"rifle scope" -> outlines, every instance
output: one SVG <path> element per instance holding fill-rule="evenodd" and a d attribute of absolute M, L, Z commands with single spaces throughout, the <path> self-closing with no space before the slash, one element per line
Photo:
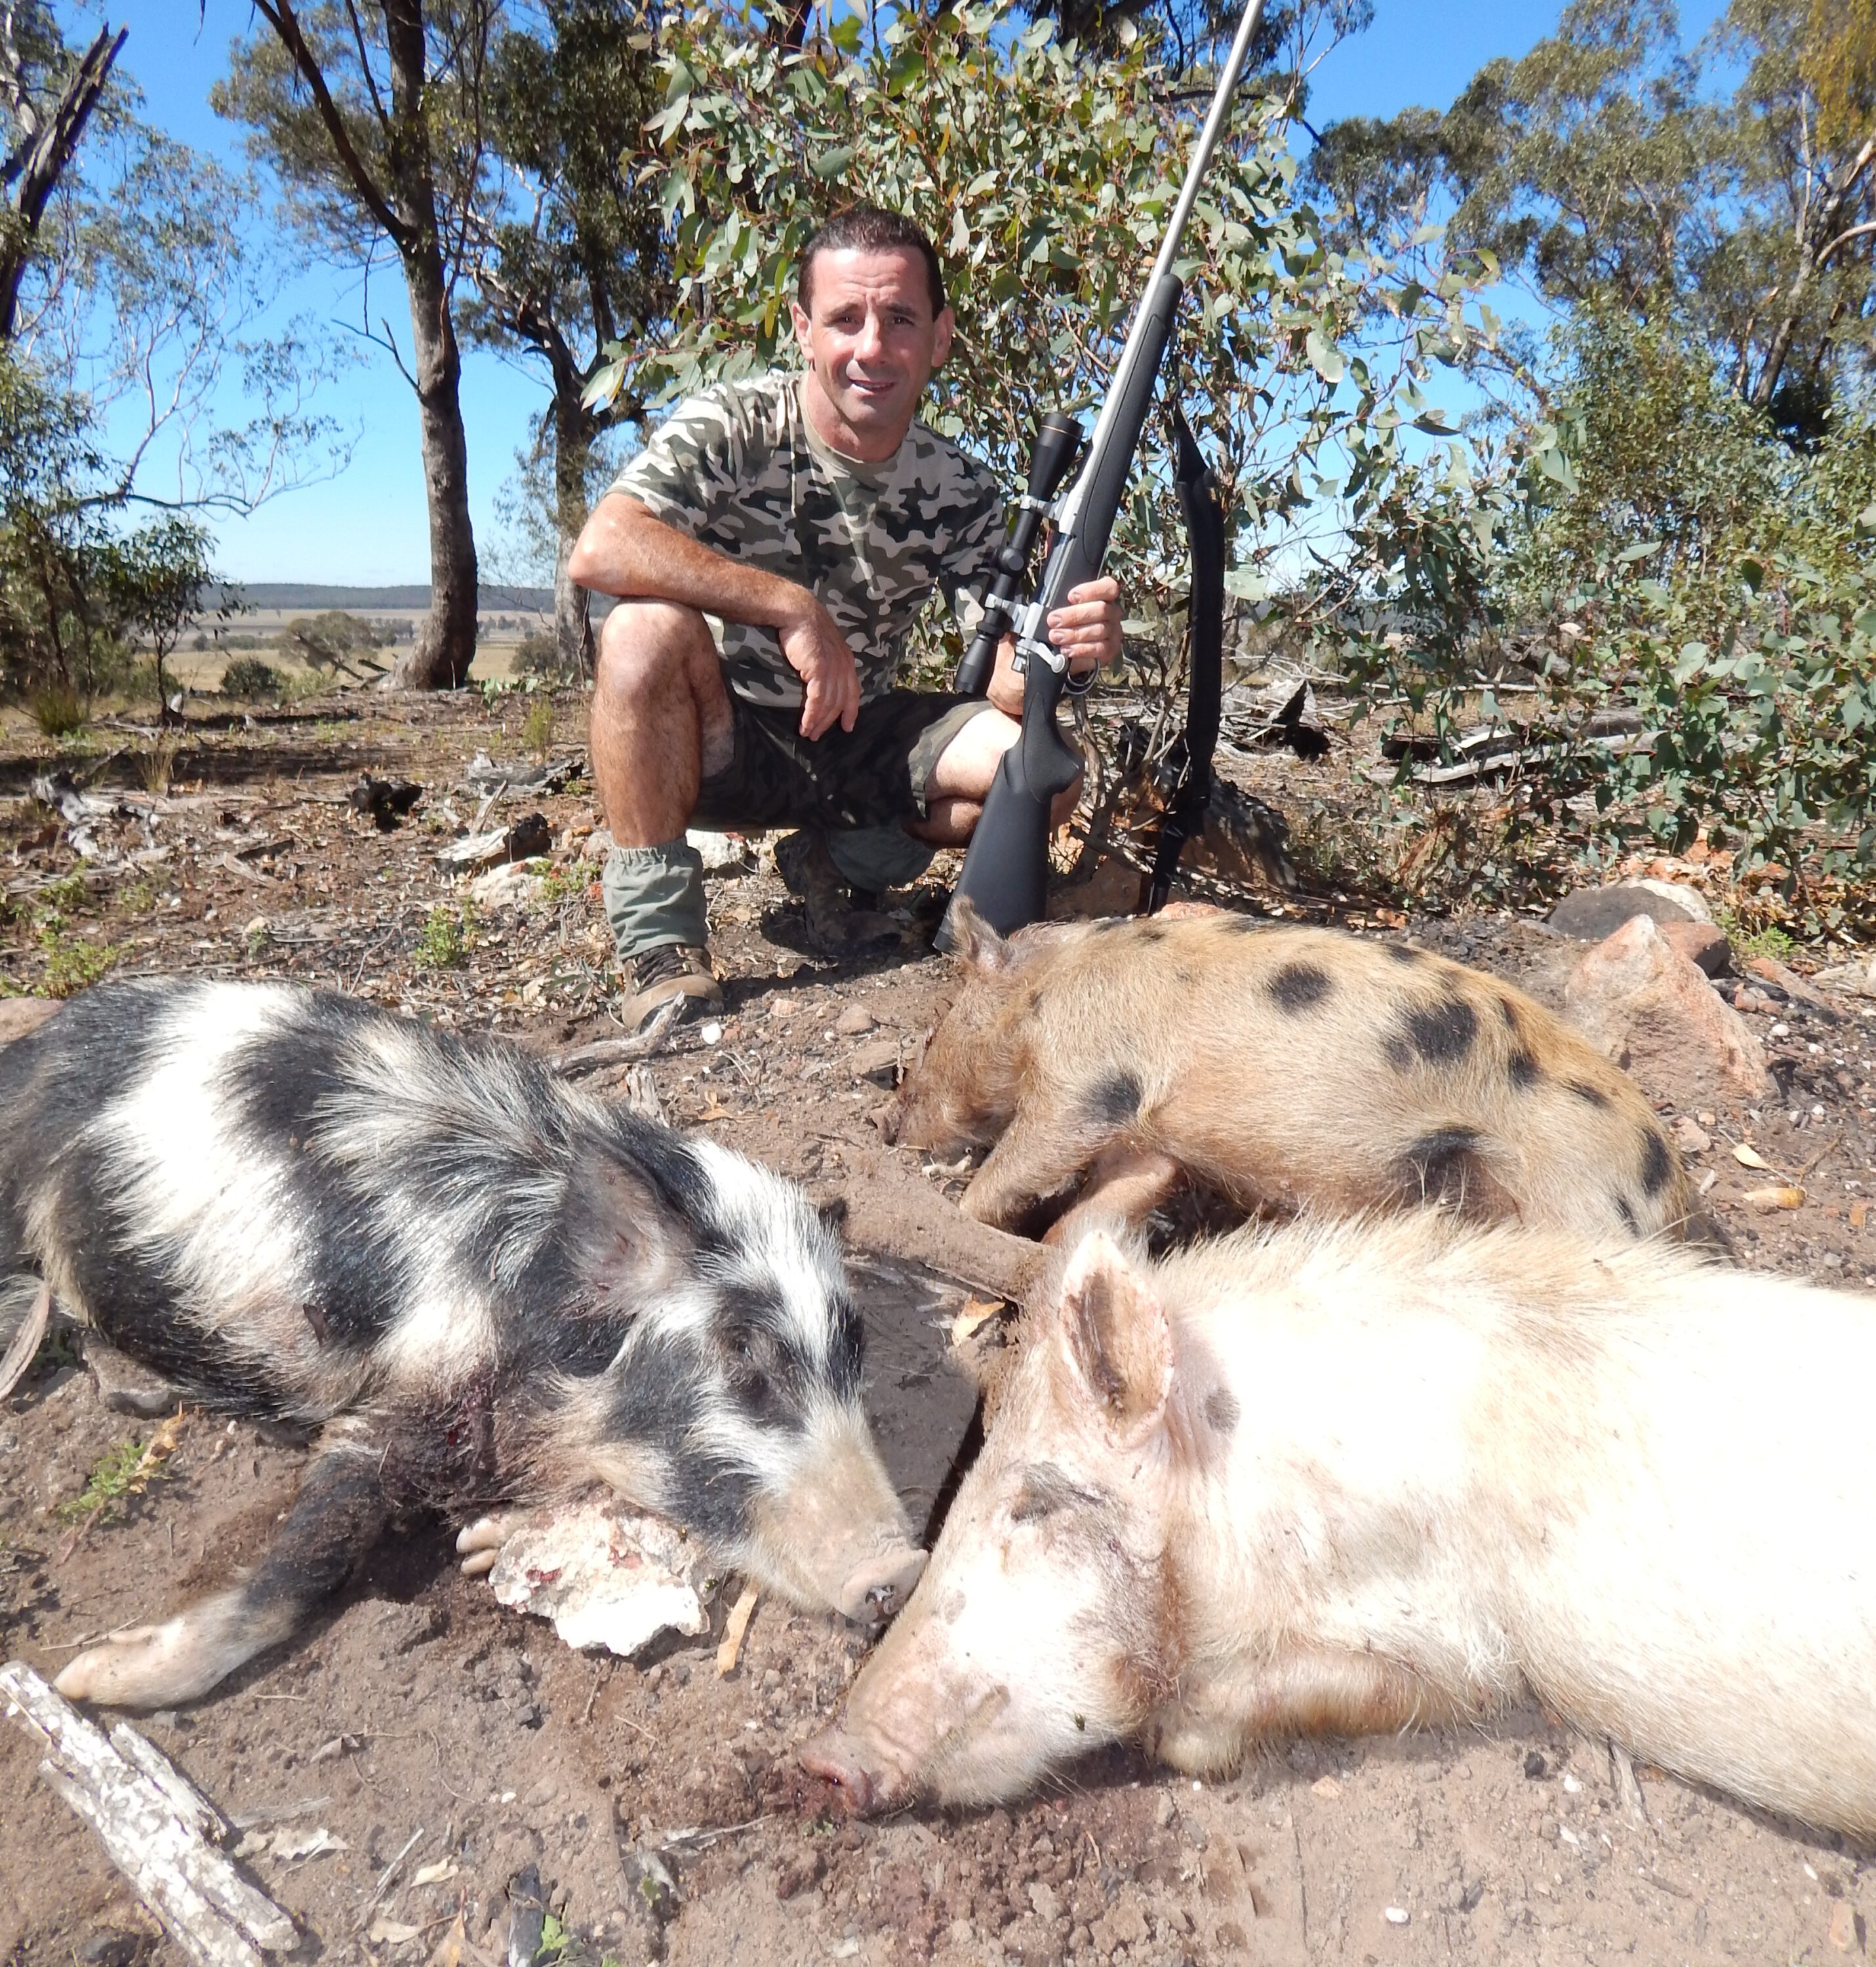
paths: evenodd
<path fill-rule="evenodd" d="M 1031 556 L 1039 528 L 1082 445 L 1084 434 L 1077 421 L 1061 412 L 1051 411 L 1040 419 L 1032 454 L 1027 490 L 1019 505 L 996 562 L 998 572 L 983 600 L 983 615 L 974 638 L 958 667 L 954 686 L 961 694 L 982 697 L 989 688 L 1001 638 L 1011 630 L 1015 605 L 1027 580 Z"/>

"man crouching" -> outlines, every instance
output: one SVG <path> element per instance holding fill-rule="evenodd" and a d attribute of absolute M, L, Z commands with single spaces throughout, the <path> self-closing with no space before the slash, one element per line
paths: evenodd
<path fill-rule="evenodd" d="M 637 1025 L 673 996 L 693 1016 L 723 1002 L 708 958 L 701 860 L 685 841 L 686 826 L 799 828 L 780 857 L 785 878 L 807 900 L 811 928 L 830 946 L 851 948 L 884 933 L 885 924 L 849 898 L 916 878 L 935 848 L 968 841 L 1003 752 L 1019 736 L 1022 685 L 1006 638 L 986 700 L 894 687 L 907 637 L 935 586 L 952 602 L 988 585 L 1003 539 L 1003 494 L 990 470 L 915 419 L 923 389 L 948 354 L 954 325 L 935 250 L 910 221 L 861 205 L 835 216 L 809 241 L 799 264 L 792 319 L 806 367 L 716 386 L 682 403 L 601 500 L 576 545 L 569 571 L 585 587 L 620 597 L 602 629 L 589 740 L 594 773 L 615 848 L 603 874 L 606 908 L 631 993 L 626 1021 Z M 1050 641 L 1081 674 L 1119 654 L 1122 622 L 1116 583 L 1106 577 L 1077 586 L 1048 619 Z M 1057 817 L 1072 809 L 1079 784 L 1064 793 Z"/>

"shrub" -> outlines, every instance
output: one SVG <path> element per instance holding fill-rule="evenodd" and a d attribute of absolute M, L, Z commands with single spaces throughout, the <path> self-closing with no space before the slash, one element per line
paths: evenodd
<path fill-rule="evenodd" d="M 413 961 L 419 967 L 443 970 L 459 966 L 465 961 L 470 942 L 473 919 L 472 906 L 466 901 L 459 906 L 442 903 L 432 909 L 428 916 L 413 954 Z"/>
<path fill-rule="evenodd" d="M 224 696 L 247 701 L 276 700 L 285 693 L 286 680 L 279 670 L 259 657 L 241 655 L 231 661 L 224 669 L 220 686 L 220 693 Z"/>

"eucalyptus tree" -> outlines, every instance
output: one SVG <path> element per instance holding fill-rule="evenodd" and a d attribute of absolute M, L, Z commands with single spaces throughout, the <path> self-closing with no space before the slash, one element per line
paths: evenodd
<path fill-rule="evenodd" d="M 638 0 L 541 0 L 510 8 L 511 25 L 494 41 L 484 82 L 483 126 L 495 166 L 467 228 L 475 292 L 463 314 L 467 334 L 522 352 L 544 367 L 551 399 L 537 425 L 536 447 L 545 472 L 524 471 L 524 491 L 544 475 L 554 569 L 555 643 L 560 671 L 574 675 L 590 665 L 591 643 L 583 594 L 567 577 L 567 563 L 595 492 L 596 442 L 609 428 L 643 419 L 643 399 L 628 390 L 590 405 L 586 396 L 607 343 L 647 336 L 670 305 L 660 201 L 647 176 L 644 124 L 662 99 L 662 82 L 651 48 L 651 21 Z"/>
<path fill-rule="evenodd" d="M 269 241 L 242 224 L 257 200 L 251 181 L 150 125 L 124 53 L 128 31 L 91 28 L 82 5 L 15 0 L 0 10 L 0 685 L 11 695 L 82 700 L 125 679 L 138 645 L 163 655 L 211 583 L 209 515 L 242 512 L 344 459 L 344 436 L 312 403 L 331 356 L 302 325 L 268 322 L 279 283 Z"/>
<path fill-rule="evenodd" d="M 1351 118 L 1329 127 L 1309 162 L 1312 184 L 1340 210 L 1340 243 L 1363 250 L 1426 220 L 1445 221 L 1455 243 L 1492 253 L 1507 273 L 1561 312 L 1615 307 L 1641 325 L 1678 321 L 1713 355 L 1735 394 L 1802 441 L 1815 440 L 1838 390 L 1858 391 L 1872 378 L 1871 314 L 1876 301 L 1876 30 L 1826 0 L 1737 0 L 1698 49 L 1683 50 L 1671 0 L 1572 0 L 1555 33 L 1519 59 L 1497 58 L 1479 70 L 1448 108 L 1413 108 L 1389 120 Z"/>
<path fill-rule="evenodd" d="M 36 250 L 47 208 L 70 165 L 128 35 L 128 29 L 102 27 L 82 55 L 68 47 L 50 8 L 40 0 L 11 0 L 0 9 L 0 139 L 6 147 L 0 161 L 0 182 L 7 200 L 0 219 L 0 343 L 14 339 L 21 287 Z"/>
<path fill-rule="evenodd" d="M 321 251 L 363 271 L 363 331 L 387 347 L 416 396 L 429 522 L 433 602 L 425 627 L 387 679 L 393 686 L 438 686 L 460 684 L 475 654 L 478 566 L 469 504 L 467 447 L 460 402 L 459 289 L 468 263 L 471 214 L 485 193 L 489 166 L 482 97 L 502 0 L 253 0 L 265 27 L 234 46 L 229 75 L 213 94 L 218 111 L 249 126 L 250 151 L 277 174 L 292 221 Z M 396 257 L 408 292 L 412 357 L 407 364 L 385 317 L 372 321 L 370 277 L 386 250 Z"/>

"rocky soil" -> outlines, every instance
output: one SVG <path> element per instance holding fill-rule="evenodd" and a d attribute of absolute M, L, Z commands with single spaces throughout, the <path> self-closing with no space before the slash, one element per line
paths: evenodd
<path fill-rule="evenodd" d="M 1199 1786 L 1116 1752 L 1011 1809 L 847 1821 L 793 1757 L 831 1715 L 866 1649 L 863 1634 L 763 1601 L 734 1671 L 719 1676 L 714 1633 L 640 1663 L 581 1656 L 456 1572 L 444 1526 L 417 1523 L 374 1554 L 329 1619 L 190 1710 L 153 1717 L 145 1730 L 242 1829 L 242 1863 L 308 1931 L 305 1959 L 439 1965 L 509 1960 L 512 1885 L 534 1868 L 548 1908 L 542 1958 L 599 1963 L 1108 1962 L 1666 1962 L 1860 1958 L 1876 1898 L 1868 1855 L 1642 1768 L 1645 1825 L 1622 1808 L 1603 1746 L 1564 1735 L 1533 1710 L 1481 1732 L 1276 1746 L 1229 1781 Z M 161 776 L 147 738 L 119 732 L 122 757 L 63 761 L 111 809 L 63 818 L 27 796 L 31 776 L 60 761 L 15 735 L 0 747 L 0 849 L 7 907 L 0 975 L 14 990 L 77 988 L 105 967 L 297 978 L 558 1051 L 615 1030 L 584 783 L 544 790 L 468 774 L 477 753 L 522 767 L 520 704 L 468 698 L 409 706 L 348 697 L 302 715 L 192 732 Z M 757 1154 L 821 1193 L 962 1180 L 883 1145 L 873 1118 L 947 987 L 923 940 L 937 889 L 904 897 L 902 945 L 863 964 L 815 955 L 796 906 L 759 852 L 712 878 L 712 938 L 729 999 L 718 1029 L 687 1034 L 649 1069 L 669 1116 Z M 303 1451 L 244 1426 L 185 1414 L 158 1478 L 87 1526 L 62 1514 L 107 1454 L 153 1427 L 107 1409 L 68 1339 L 54 1340 L 0 1414 L 0 1652 L 52 1674 L 86 1639 L 207 1588 L 257 1552 L 292 1491 Z M 1865 1199 L 1876 1181 L 1871 1003 L 1804 982 L 1803 954 L 1724 987 L 1770 1055 L 1777 1095 L 1676 1116 L 1739 1260 L 1852 1284 L 1876 1284 Z M 86 1829 L 41 1779 L 24 1734 L 0 1724 L 0 1963 L 180 1963 Z M 873 1208 L 860 1264 L 877 1424 L 915 1515 L 937 1504 L 970 1416 L 971 1393 L 945 1361 L 945 1326 L 972 1283 L 919 1226 Z M 1234 894 L 1235 905 L 1410 938 L 1506 976 L 1556 1007 L 1581 949 L 1526 916 L 1480 910 L 1410 919 L 1345 889 L 1340 896 Z M 441 847 L 539 813 L 547 854 L 464 911 L 467 880 L 437 873 Z M 1332 799 L 1344 761 L 1259 758 L 1243 776 L 1280 809 Z M 422 785 L 415 810 L 382 826 L 348 799 L 360 771 Z M 1132 906 L 1135 876 L 1113 867 L 1063 900 L 1077 911 Z M 1726 900 L 1725 870 L 1699 861 L 1640 868 Z M 577 757 L 579 709 L 567 699 L 549 756 Z M 1773 1185 L 1803 1192 L 1795 1208 L 1746 1201 Z"/>

